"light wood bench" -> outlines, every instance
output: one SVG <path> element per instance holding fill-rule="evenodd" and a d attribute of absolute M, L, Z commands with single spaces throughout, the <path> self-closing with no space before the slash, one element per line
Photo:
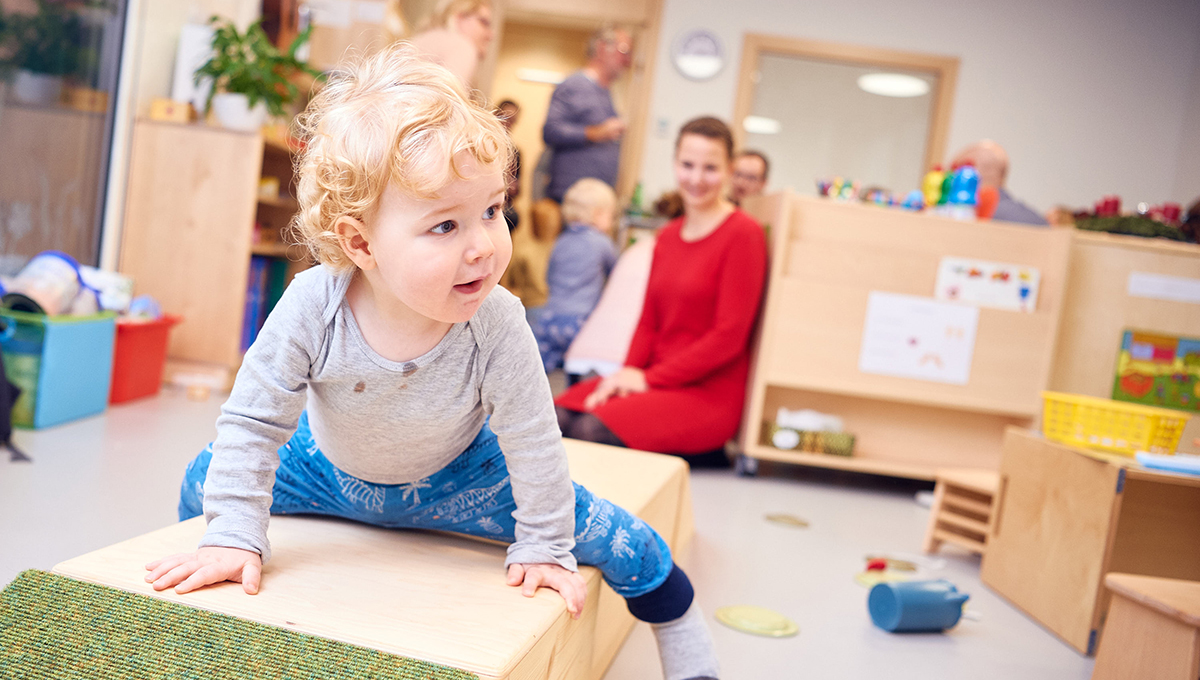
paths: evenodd
<path fill-rule="evenodd" d="M 437 533 L 386 530 L 344 521 L 311 517 L 273 516 L 270 529 L 274 557 L 265 569 L 260 594 L 245 596 L 239 584 L 222 584 L 180 596 L 171 591 L 156 593 L 144 580 L 144 564 L 169 554 L 194 550 L 204 531 L 203 517 L 190 520 L 63 562 L 53 569 L 62 575 L 272 625 L 462 669 L 486 679 L 600 679 L 635 622 L 622 599 L 606 586 L 596 568 L 581 568 L 590 590 L 583 617 L 572 621 L 559 594 L 542 588 L 532 600 L 505 584 L 503 545 Z M 677 555 L 685 549 L 693 531 L 688 468 L 679 458 L 566 440 L 572 478 L 642 518 L 661 534 Z"/>
<path fill-rule="evenodd" d="M 1200 677 L 1200 582 L 1125 574 L 1109 573 L 1104 582 L 1113 595 L 1092 675 L 1093 680 L 1131 680 L 1145 678 L 1160 680 L 1195 680 Z"/>

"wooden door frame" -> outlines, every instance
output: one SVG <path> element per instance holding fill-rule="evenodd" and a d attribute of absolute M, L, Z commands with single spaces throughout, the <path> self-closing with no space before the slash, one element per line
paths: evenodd
<path fill-rule="evenodd" d="M 765 53 L 801 57 L 819 61 L 851 64 L 929 73 L 937 77 L 937 82 L 933 89 L 933 102 L 929 131 L 926 142 L 923 170 L 942 162 L 944 157 L 952 112 L 960 60 L 954 57 L 762 34 L 747 33 L 744 40 L 735 106 L 733 131 L 739 148 L 745 145 L 745 133 L 741 123 L 751 112 L 761 56 Z"/>
<path fill-rule="evenodd" d="M 605 17 L 603 4 L 588 5 L 586 13 L 578 11 L 580 6 L 568 3 L 567 11 L 561 14 L 540 10 L 535 12 L 514 8 L 511 1 L 495 0 L 494 10 L 496 33 L 486 67 L 486 80 L 480 79 L 481 90 L 489 94 L 494 82 L 496 56 L 503 36 L 503 27 L 506 21 L 549 27 L 568 27 L 595 30 L 608 23 L 631 30 L 635 39 L 633 62 L 628 72 L 629 83 L 626 104 L 628 110 L 622 113 L 627 125 L 621 148 L 616 191 L 619 200 L 623 205 L 630 199 L 640 178 L 643 152 L 647 133 L 653 81 L 656 67 L 663 6 L 663 0 L 643 0 L 644 13 L 641 21 L 632 20 L 628 12 Z"/>

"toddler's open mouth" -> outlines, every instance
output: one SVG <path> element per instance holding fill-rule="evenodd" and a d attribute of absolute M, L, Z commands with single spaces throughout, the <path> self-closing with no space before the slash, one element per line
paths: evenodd
<path fill-rule="evenodd" d="M 480 291 L 487 277 L 482 277 L 467 283 L 458 284 L 454 286 L 455 290 L 461 293 L 468 294 L 472 294 Z"/>

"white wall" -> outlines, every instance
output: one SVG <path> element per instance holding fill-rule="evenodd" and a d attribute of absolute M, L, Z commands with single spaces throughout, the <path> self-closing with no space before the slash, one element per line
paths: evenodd
<path fill-rule="evenodd" d="M 1181 133 L 1179 149 L 1179 157 L 1175 177 L 1174 196 L 1183 206 L 1185 210 L 1200 197 L 1200 43 L 1195 47 L 1189 98 L 1186 106 L 1184 122 Z"/>
<path fill-rule="evenodd" d="M 1200 173 L 1193 160 L 1186 168 L 1179 155 L 1200 150 L 1200 116 L 1193 105 L 1185 131 L 1185 107 L 1190 90 L 1198 89 L 1196 56 L 1200 50 L 1200 3 L 1190 0 L 989 0 L 847 0 L 843 2 L 802 2 L 795 0 L 666 0 L 643 169 L 647 197 L 674 186 L 670 163 L 674 136 L 679 126 L 696 115 L 711 114 L 729 119 L 733 113 L 743 34 L 753 32 L 954 56 L 962 60 L 948 143 L 948 154 L 976 139 L 990 137 L 1004 144 L 1013 160 L 1008 185 L 1013 194 L 1041 211 L 1057 204 L 1084 206 L 1109 193 L 1118 193 L 1129 203 L 1191 199 L 1200 189 L 1177 186 L 1177 172 Z M 669 47 L 678 34 L 694 27 L 707 29 L 721 37 L 729 57 L 727 66 L 714 79 L 698 83 L 684 79 L 669 62 Z"/>

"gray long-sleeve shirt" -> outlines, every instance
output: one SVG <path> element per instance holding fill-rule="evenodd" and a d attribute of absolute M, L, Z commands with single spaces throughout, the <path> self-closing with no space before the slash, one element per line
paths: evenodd
<path fill-rule="evenodd" d="M 575 181 L 585 177 L 593 177 L 615 186 L 619 167 L 620 141 L 592 142 L 586 138 L 586 128 L 617 116 L 609 90 L 579 71 L 573 74 L 558 85 L 552 95 L 543 129 L 543 141 L 553 149 L 550 172 L 550 181 L 546 191 L 547 196 L 561 203 L 565 193 Z"/>
<path fill-rule="evenodd" d="M 205 486 L 204 509 L 209 528 L 200 545 L 235 547 L 259 552 L 265 562 L 270 556 L 267 528 L 279 448 L 294 434 L 301 413 L 307 408 L 314 441 L 334 466 L 360 479 L 381 484 L 399 484 L 419 480 L 444 468 L 472 442 L 487 417 L 504 453 L 516 505 L 516 541 L 509 547 L 506 563 L 556 563 L 574 571 L 574 494 L 548 383 L 533 336 L 519 300 L 498 286 L 469 321 L 455 324 L 435 348 L 410 362 L 392 362 L 372 350 L 361 333 L 344 295 L 353 277 L 318 266 L 295 276 L 248 352 L 217 424 L 217 436 Z"/>

